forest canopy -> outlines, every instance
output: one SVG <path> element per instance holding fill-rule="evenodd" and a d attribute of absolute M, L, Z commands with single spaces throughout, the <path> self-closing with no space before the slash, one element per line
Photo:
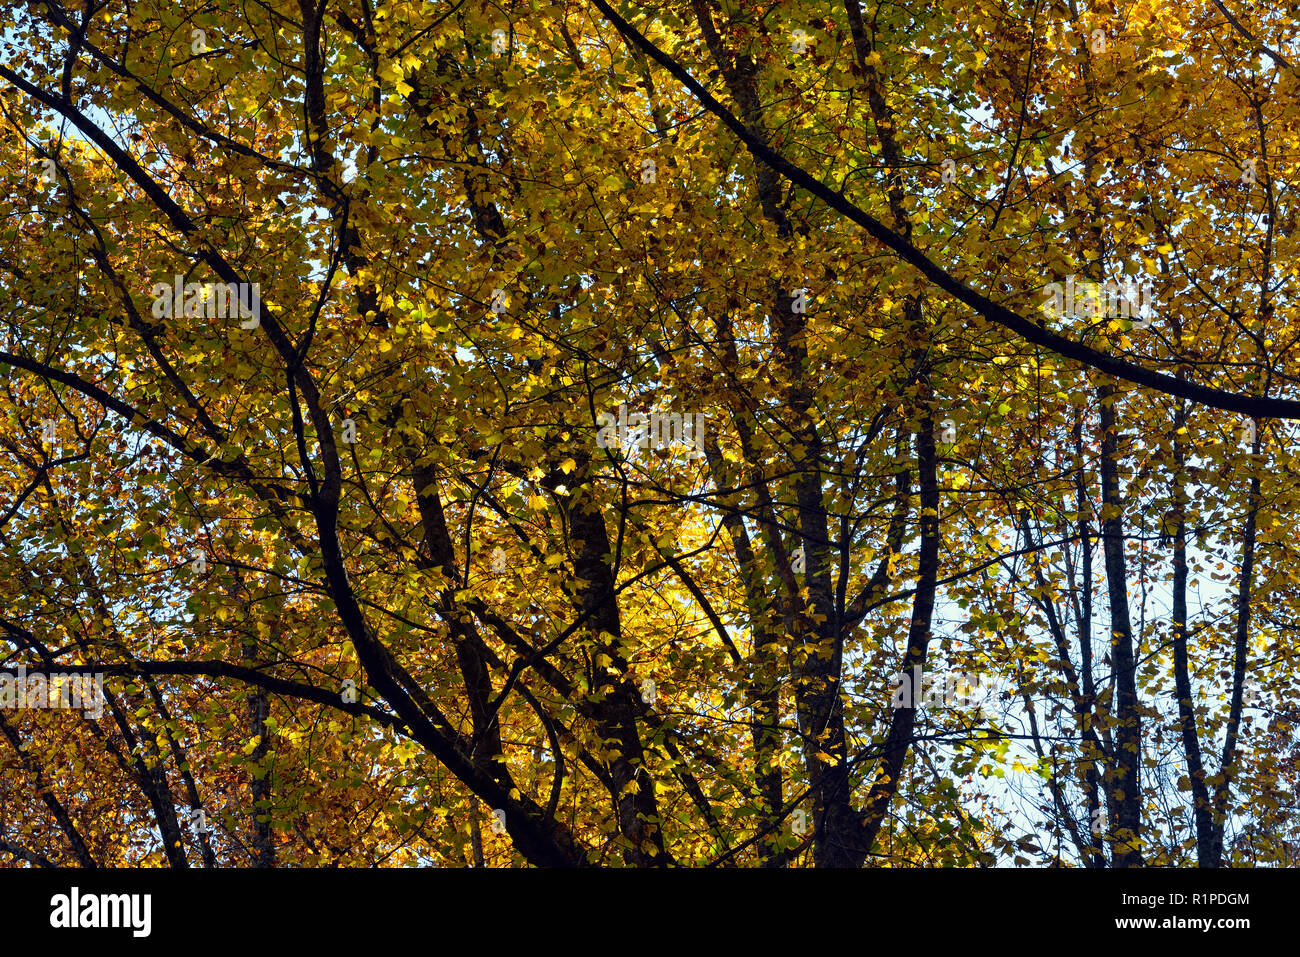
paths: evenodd
<path fill-rule="evenodd" d="M 1300 864 L 1296 442 L 1300 405 L 1300 258 L 1292 177 L 1300 177 L 1300 6 L 1219 2 L 967 2 L 329 0 L 73 2 L 5 2 L 0 88 L 0 856 L 3 866 L 1213 867 Z"/>

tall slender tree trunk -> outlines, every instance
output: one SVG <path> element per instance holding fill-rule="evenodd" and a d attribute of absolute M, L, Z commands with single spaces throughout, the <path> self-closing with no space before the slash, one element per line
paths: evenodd
<path fill-rule="evenodd" d="M 1180 400 L 1174 423 L 1173 455 L 1175 472 L 1172 487 L 1174 511 L 1173 549 L 1172 615 L 1174 674 L 1180 728 L 1191 787 L 1198 862 L 1201 867 L 1217 867 L 1213 852 L 1213 830 L 1210 799 L 1205 777 L 1192 693 L 1188 651 L 1187 588 L 1188 576 L 1186 507 L 1188 499 L 1185 486 L 1186 447 L 1180 434 L 1187 417 L 1186 403 Z"/>
<path fill-rule="evenodd" d="M 1233 658 L 1233 671 L 1228 724 L 1220 764 L 1219 780 L 1214 797 L 1213 835 L 1210 850 L 1210 867 L 1220 867 L 1223 859 L 1225 830 L 1229 808 L 1231 783 L 1236 771 L 1238 738 L 1240 729 L 1246 666 L 1249 652 L 1248 645 L 1254 558 L 1261 484 L 1257 468 L 1249 486 L 1248 510 L 1243 531 L 1241 570 L 1237 599 L 1237 616 Z M 1260 451 L 1260 437 L 1257 431 L 1251 448 L 1252 456 L 1258 456 Z"/>
<path fill-rule="evenodd" d="M 1109 603 L 1111 660 L 1114 679 L 1116 706 L 1113 710 L 1117 725 L 1114 736 L 1113 777 L 1110 788 L 1113 811 L 1110 832 L 1113 862 L 1116 867 L 1142 866 L 1140 773 L 1142 731 L 1136 684 L 1136 669 L 1127 590 L 1126 561 L 1124 551 L 1123 506 L 1119 480 L 1118 431 L 1114 406 L 1115 391 L 1108 383 L 1097 387 L 1100 410 L 1101 448 L 1100 463 L 1103 508 L 1101 531 Z"/>

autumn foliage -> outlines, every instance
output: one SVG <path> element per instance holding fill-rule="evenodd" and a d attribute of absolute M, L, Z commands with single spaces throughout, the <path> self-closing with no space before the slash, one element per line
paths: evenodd
<path fill-rule="evenodd" d="M 1300 177 L 1300 14 L 1292 7 L 1206 2 L 833 4 L 736 0 L 549 1 L 6 2 L 0 57 L 0 860 L 8 866 L 1133 866 L 1293 865 L 1300 856 L 1296 735 L 1300 590 L 1295 420 L 1300 417 L 1300 251 L 1292 180 Z M 19 673 L 103 675 L 102 713 L 25 701 Z M 988 692 L 978 703 L 944 696 L 943 676 L 962 674 Z M 936 696 L 897 696 L 900 675 L 939 675 Z M 1127 285 L 1150 292 L 1141 311 L 1097 293 Z"/>

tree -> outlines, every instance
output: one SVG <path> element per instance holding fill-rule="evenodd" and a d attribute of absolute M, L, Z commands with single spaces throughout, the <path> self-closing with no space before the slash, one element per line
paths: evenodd
<path fill-rule="evenodd" d="M 1286 481 L 1294 417 L 1290 175 L 1294 90 L 1286 16 L 1229 15 L 1216 2 L 1184 11 L 938 5 L 920 10 L 693 0 L 633 11 L 614 4 L 327 3 L 74 5 L 42 0 L 15 10 L 0 85 L 0 271 L 11 305 L 0 355 L 8 420 L 0 485 L 6 669 L 103 676 L 103 715 L 45 705 L 0 712 L 5 776 L 0 851 L 25 864 L 373 864 L 775 866 L 1055 861 L 1093 866 L 1254 860 L 1274 836 L 1296 840 L 1275 778 L 1292 734 L 1287 624 L 1295 612 Z M 979 706 L 892 690 L 919 674 L 978 677 L 1000 693 Z M 1258 730 L 1246 674 L 1268 674 Z M 1223 586 L 1194 598 L 1193 581 L 1219 565 Z M 1141 308 L 1122 294 L 1129 278 L 1152 287 Z"/>

